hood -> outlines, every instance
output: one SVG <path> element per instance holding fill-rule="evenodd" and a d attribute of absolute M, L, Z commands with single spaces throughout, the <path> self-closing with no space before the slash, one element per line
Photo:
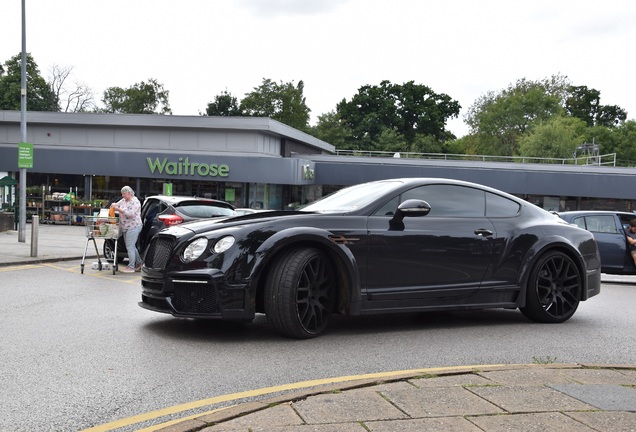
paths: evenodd
<path fill-rule="evenodd" d="M 224 228 L 235 226 L 240 226 L 256 224 L 275 219 L 279 219 L 282 217 L 296 217 L 309 214 L 308 212 L 294 211 L 268 211 L 238 216 L 208 219 L 204 219 L 188 222 L 163 229 L 159 232 L 171 235 L 181 236 L 187 233 L 191 233 L 198 234 Z"/>

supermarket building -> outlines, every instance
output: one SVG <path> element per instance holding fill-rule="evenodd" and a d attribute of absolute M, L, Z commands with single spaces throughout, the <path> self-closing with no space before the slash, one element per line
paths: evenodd
<path fill-rule="evenodd" d="M 118 195 L 122 186 L 130 185 L 140 197 L 161 194 L 169 184 L 173 194 L 199 196 L 225 200 L 237 207 L 279 209 L 312 200 L 339 187 L 384 178 L 411 177 L 442 177 L 470 181 L 494 187 L 524 198 L 550 210 L 586 208 L 604 208 L 630 211 L 636 208 L 635 169 L 601 165 L 548 164 L 356 156 L 336 154 L 335 146 L 269 118 L 28 112 L 27 117 L 27 142 L 33 143 L 33 168 L 27 170 L 27 190 L 42 190 L 42 195 L 73 192 L 84 201 L 107 200 Z M 18 144 L 20 140 L 20 111 L 0 111 L 0 174 L 18 178 Z M 2 198 L 4 204 L 10 199 L 5 192 Z"/>

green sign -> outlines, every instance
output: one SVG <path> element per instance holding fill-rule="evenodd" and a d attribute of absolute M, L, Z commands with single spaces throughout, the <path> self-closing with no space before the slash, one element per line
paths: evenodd
<path fill-rule="evenodd" d="M 173 184 L 171 183 L 164 183 L 163 186 L 163 194 L 168 196 L 172 196 L 172 188 Z"/>
<path fill-rule="evenodd" d="M 228 165 L 222 164 L 212 164 L 191 162 L 189 157 L 179 157 L 177 161 L 170 161 L 166 158 L 160 161 L 157 157 L 154 161 L 149 157 L 146 157 L 147 163 L 152 174 L 158 173 L 164 175 L 183 175 L 207 177 L 226 177 L 230 174 Z"/>
<path fill-rule="evenodd" d="M 19 142 L 18 145 L 18 168 L 33 168 L 33 143 Z"/>

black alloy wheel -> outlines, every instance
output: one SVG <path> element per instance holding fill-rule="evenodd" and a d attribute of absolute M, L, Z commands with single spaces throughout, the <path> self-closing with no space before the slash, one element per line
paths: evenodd
<path fill-rule="evenodd" d="M 300 339 L 306 339 L 318 336 L 327 326 L 333 313 L 336 300 L 336 279 L 333 267 L 327 256 L 319 250 L 314 248 L 293 249 L 284 254 L 273 266 L 266 283 L 265 292 L 265 310 L 267 319 L 277 332 L 288 337 Z"/>
<path fill-rule="evenodd" d="M 551 251 L 539 258 L 534 267 L 528 281 L 526 297 L 526 306 L 519 309 L 526 317 L 536 322 L 553 323 L 560 323 L 569 319 L 576 311 L 580 302 L 583 283 L 581 274 L 575 263 L 568 255 L 558 251 Z"/>

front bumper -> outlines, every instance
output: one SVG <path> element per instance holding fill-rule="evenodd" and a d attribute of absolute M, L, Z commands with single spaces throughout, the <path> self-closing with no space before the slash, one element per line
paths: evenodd
<path fill-rule="evenodd" d="M 224 274 L 216 269 L 204 269 L 166 273 L 162 271 L 143 267 L 142 272 L 142 301 L 138 303 L 142 308 L 158 312 L 171 314 L 176 317 L 234 320 L 252 320 L 255 315 L 253 304 L 250 300 L 248 283 L 227 283 Z"/>

